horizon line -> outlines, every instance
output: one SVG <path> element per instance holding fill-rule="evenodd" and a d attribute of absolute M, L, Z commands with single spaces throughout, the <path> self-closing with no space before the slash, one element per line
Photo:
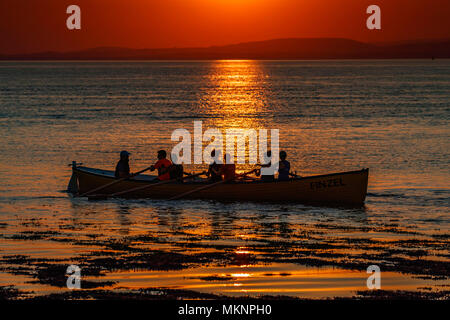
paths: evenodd
<path fill-rule="evenodd" d="M 371 47 L 378 49 L 388 49 L 397 46 L 436 44 L 445 44 L 450 41 L 450 38 L 434 38 L 407 40 L 386 41 L 382 42 L 366 42 L 349 38 L 337 37 L 289 37 L 285 38 L 273 38 L 265 40 L 259 40 L 226 44 L 222 45 L 199 46 L 177 47 L 165 47 L 151 48 L 149 47 L 137 48 L 122 46 L 107 46 L 89 47 L 81 49 L 76 49 L 64 51 L 53 50 L 39 51 L 28 53 L 0 53 L 0 59 L 5 60 L 26 60 L 23 58 L 29 58 L 32 60 L 38 60 L 39 56 L 44 60 L 51 60 L 51 55 L 61 56 L 59 57 L 54 57 L 53 60 L 70 60 L 63 56 L 77 53 L 98 55 L 103 53 L 95 52 L 97 50 L 124 50 L 133 51 L 138 54 L 141 51 L 152 51 L 164 55 L 174 55 L 174 52 L 170 53 L 170 50 L 177 51 L 202 50 L 205 52 L 197 52 L 198 58 L 192 57 L 174 59 L 174 57 L 170 57 L 166 60 L 216 60 L 221 58 L 202 58 L 201 55 L 207 53 L 207 50 L 217 50 L 248 45 L 265 43 L 269 44 L 273 42 L 282 41 L 340 41 L 367 46 L 366 50 Z M 266 57 L 276 52 L 269 52 L 262 50 L 258 52 L 262 57 L 245 57 L 245 55 L 254 54 L 256 52 L 243 52 L 241 57 L 222 58 L 234 60 L 238 59 L 259 60 L 316 60 L 330 59 L 334 60 L 339 59 L 364 59 L 364 57 L 350 56 L 357 53 L 353 47 L 341 47 L 340 50 L 345 49 L 349 50 L 349 57 L 342 56 L 342 52 L 336 51 L 335 53 L 336 57 L 331 56 L 325 57 L 304 57 L 300 58 L 278 57 Z M 286 48 L 301 55 L 303 49 L 305 55 L 308 49 L 314 49 L 314 47 L 304 48 L 296 47 L 298 48 Z M 119 57 L 108 59 L 108 57 L 93 57 L 91 60 L 122 60 L 126 59 L 126 53 L 124 57 Z M 147 58 L 141 57 L 141 60 L 165 60 L 161 57 Z M 365 59 L 390 59 L 386 56 L 378 57 L 371 57 L 369 56 Z M 90 60 L 82 57 L 73 57 L 73 60 Z M 228 53 L 213 52 L 213 54 L 220 55 L 225 55 Z M 129 57 L 130 60 L 135 60 L 139 57 Z M 367 55 L 367 52 L 361 52 L 358 54 Z M 103 52 L 110 55 L 115 53 L 109 52 Z M 314 55 L 320 55 L 320 52 L 315 52 Z M 284 50 L 282 46 L 276 49 Z M 400 57 L 390 57 L 397 60 Z M 179 55 L 184 53 L 178 52 Z M 448 53 L 444 56 L 447 58 Z M 323 51 L 327 50 L 322 48 Z"/>

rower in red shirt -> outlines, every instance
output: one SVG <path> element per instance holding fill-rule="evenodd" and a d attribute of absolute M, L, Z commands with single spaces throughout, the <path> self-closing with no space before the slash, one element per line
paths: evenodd
<path fill-rule="evenodd" d="M 157 158 L 158 156 L 158 161 L 153 165 L 152 165 L 150 170 L 153 171 L 156 169 L 158 170 L 158 179 L 162 181 L 165 180 L 170 180 L 170 167 L 172 166 L 172 162 L 170 160 L 166 159 L 167 154 L 165 150 L 159 150 L 158 153 Z"/>

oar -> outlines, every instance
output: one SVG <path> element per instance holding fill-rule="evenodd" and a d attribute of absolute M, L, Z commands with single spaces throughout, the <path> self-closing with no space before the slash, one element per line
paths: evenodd
<path fill-rule="evenodd" d="M 169 180 L 166 180 L 152 184 L 150 184 L 143 186 L 136 187 L 126 190 L 114 193 L 110 195 L 106 195 L 106 196 L 113 197 L 122 195 L 130 192 L 137 191 L 138 191 L 156 186 L 169 183 L 174 182 L 181 180 L 182 181 L 189 178 L 193 178 L 207 173 L 204 171 L 196 174 L 192 174 L 188 176 L 181 178 L 182 179 L 177 178 Z"/>
<path fill-rule="evenodd" d="M 200 187 L 195 189 L 178 195 L 170 198 L 167 200 L 175 200 L 202 190 L 208 189 L 223 183 L 231 181 L 236 178 L 247 175 L 252 173 L 257 169 L 252 169 L 254 170 L 241 174 L 237 175 L 233 178 L 228 179 L 220 181 Z"/>
<path fill-rule="evenodd" d="M 95 192 L 102 190 L 108 187 L 116 184 L 123 181 L 135 176 L 139 175 L 139 174 L 151 169 L 153 167 L 151 166 L 132 174 L 126 177 L 121 178 L 112 182 L 108 183 L 104 185 L 91 190 L 83 193 L 83 194 L 76 196 L 78 197 L 82 197 L 92 193 Z"/>

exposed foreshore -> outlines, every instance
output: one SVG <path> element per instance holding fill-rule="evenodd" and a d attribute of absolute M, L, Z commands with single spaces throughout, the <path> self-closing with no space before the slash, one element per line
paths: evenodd
<path fill-rule="evenodd" d="M 390 298 L 407 299 L 448 299 L 450 270 L 448 249 L 450 236 L 441 234 L 427 235 L 402 228 L 397 225 L 380 225 L 369 227 L 342 226 L 330 223 L 322 223 L 298 229 L 294 232 L 285 231 L 284 240 L 254 239 L 245 246 L 230 244 L 217 244 L 214 237 L 193 235 L 187 231 L 179 230 L 166 235 L 147 232 L 131 235 L 105 237 L 100 233 L 86 234 L 82 237 L 71 232 L 84 227 L 71 223 L 59 226 L 60 230 L 48 229 L 39 220 L 20 221 L 28 230 L 11 234 L 1 234 L 2 241 L 8 241 L 9 245 L 19 242 L 22 247 L 28 243 L 31 249 L 34 243 L 62 244 L 68 248 L 75 246 L 82 248 L 79 254 L 71 256 L 38 257 L 34 255 L 20 254 L 13 255 L 0 253 L 1 272 L 10 278 L 9 286 L 0 287 L 0 298 L 6 299 L 190 299 L 248 298 L 263 299 L 302 299 L 302 297 L 281 293 L 233 296 L 218 292 L 198 292 L 194 290 L 174 289 L 156 286 L 152 287 L 128 288 L 110 279 L 110 274 L 115 272 L 165 270 L 177 270 L 180 274 L 194 267 L 260 265 L 276 263 L 318 267 L 331 266 L 340 269 L 365 271 L 369 264 L 380 265 L 384 272 L 394 272 L 429 281 L 430 285 L 414 290 L 355 290 L 353 297 L 327 297 L 331 299 L 386 299 Z M 71 264 L 79 265 L 84 277 L 81 290 L 67 290 L 66 285 L 66 267 Z M 15 277 L 26 278 L 28 283 L 48 288 L 43 293 L 23 290 L 15 287 Z M 232 274 L 224 275 L 213 274 L 197 280 L 201 282 L 222 283 L 232 282 L 236 279 Z M 392 235 L 383 239 L 355 237 L 356 233 L 373 233 Z M 272 278 L 291 276 L 287 274 L 266 274 Z M 447 285 L 432 284 L 440 280 L 446 281 Z M 1 230 L 5 230 L 10 226 L 4 223 Z M 351 236 L 342 236 L 343 231 Z"/>

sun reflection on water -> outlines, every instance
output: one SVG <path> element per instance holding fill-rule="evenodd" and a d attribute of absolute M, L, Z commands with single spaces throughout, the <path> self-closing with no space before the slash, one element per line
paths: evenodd
<path fill-rule="evenodd" d="M 279 129 L 271 126 L 269 122 L 273 115 L 273 107 L 269 106 L 269 101 L 268 97 L 271 93 L 271 87 L 267 72 L 260 62 L 248 60 L 220 60 L 212 63 L 210 72 L 207 76 L 204 88 L 198 102 L 199 113 L 207 116 L 204 122 L 204 130 L 211 128 L 218 128 L 224 136 L 224 149 L 227 142 L 225 136 L 226 130 L 241 129 L 247 130 L 252 129 L 259 135 L 258 129 Z M 237 165 L 237 172 L 247 171 L 254 166 L 249 165 L 249 156 L 257 157 L 257 150 L 249 150 L 249 143 L 248 138 L 236 132 L 235 155 L 241 151 L 242 143 L 245 147 L 245 164 Z M 204 142 L 204 147 L 209 143 Z M 270 137 L 270 130 L 268 136 Z"/>
<path fill-rule="evenodd" d="M 270 85 L 267 80 L 266 76 L 266 72 L 258 61 L 242 60 L 225 60 L 214 62 L 211 73 L 208 76 L 208 80 L 204 92 L 199 101 L 201 111 L 208 114 L 211 118 L 210 125 L 221 129 L 234 128 L 262 128 L 264 124 L 264 117 L 267 116 L 267 96 L 270 90 Z"/>

